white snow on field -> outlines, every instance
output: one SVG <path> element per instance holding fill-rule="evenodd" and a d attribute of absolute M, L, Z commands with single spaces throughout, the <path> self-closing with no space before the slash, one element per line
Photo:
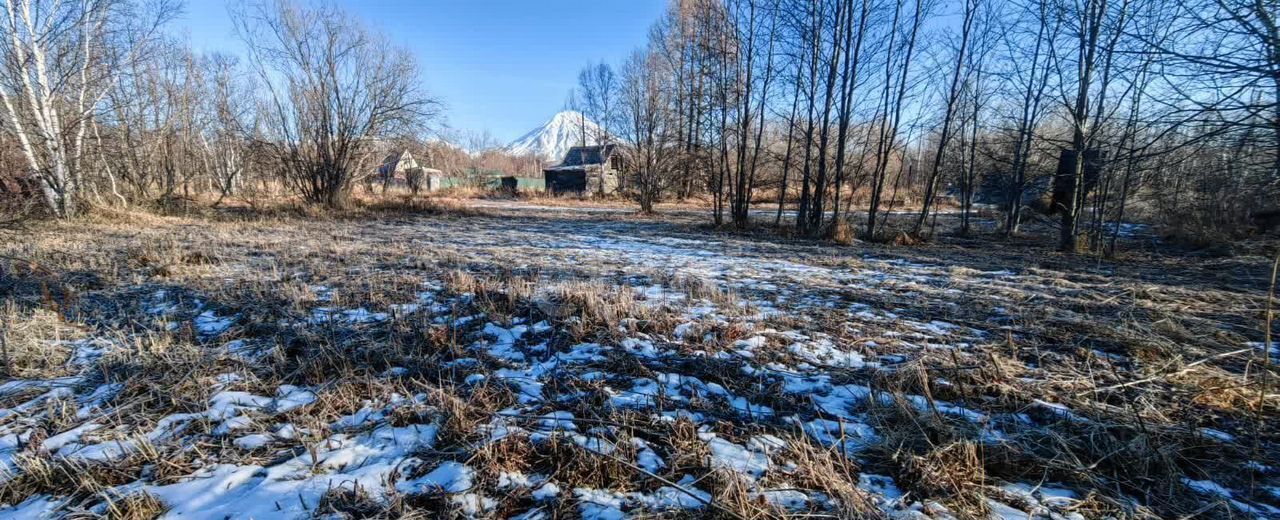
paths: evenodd
<path fill-rule="evenodd" d="M 388 313 L 377 312 L 373 312 L 363 308 L 349 309 L 337 309 L 324 307 L 314 309 L 310 321 L 312 324 L 335 323 L 360 324 L 365 324 L 385 321 L 388 317 Z"/>
<path fill-rule="evenodd" d="M 223 391 L 212 396 L 208 409 L 201 412 L 173 414 L 160 419 L 150 431 L 138 432 L 119 438 L 95 442 L 84 439 L 84 435 L 100 429 L 100 427 L 73 429 L 54 437 L 56 448 L 44 447 L 59 457 L 92 462 L 105 462 L 117 460 L 136 453 L 147 444 L 163 443 L 179 438 L 194 420 L 209 421 L 216 425 L 212 430 L 215 435 L 222 435 L 253 426 L 253 415 L 269 416 L 289 411 L 311 403 L 315 400 L 315 395 L 308 391 L 287 385 L 281 388 L 276 398 L 259 396 L 243 392 Z"/>
<path fill-rule="evenodd" d="M 733 394 L 717 383 L 706 383 L 695 377 L 666 373 L 658 373 L 657 380 L 646 378 L 635 379 L 630 389 L 614 392 L 610 400 L 610 405 L 621 408 L 649 409 L 655 407 L 659 400 L 686 403 L 694 399 L 717 399 L 736 412 L 746 417 L 768 417 L 774 414 L 773 409 L 767 406 L 752 403 L 743 397 Z"/>
<path fill-rule="evenodd" d="M 737 478 L 748 497 L 798 514 L 832 511 L 836 497 L 796 484 L 795 443 L 811 443 L 858 460 L 887 437 L 876 426 L 875 406 L 898 406 L 972 425 L 983 442 L 999 442 L 1006 435 L 995 426 L 1013 416 L 979 408 L 984 403 L 886 391 L 872 382 L 929 349 L 960 351 L 985 341 L 993 323 L 1008 324 L 1010 311 L 999 309 L 985 326 L 912 305 L 927 293 L 938 309 L 962 303 L 967 291 L 1009 288 L 1020 273 L 969 270 L 959 277 L 951 266 L 868 256 L 839 260 L 812 256 L 763 253 L 749 242 L 712 235 L 700 237 L 639 233 L 627 223 L 582 223 L 514 239 L 509 232 L 435 233 L 413 238 L 421 245 L 464 251 L 477 263 L 496 250 L 528 259 L 522 266 L 494 254 L 505 270 L 544 261 L 586 269 L 649 311 L 674 313 L 663 329 L 626 320 L 608 334 L 565 341 L 567 325 L 580 317 L 496 316 L 467 305 L 476 295 L 450 295 L 433 279 L 408 303 L 377 302 L 350 309 L 327 303 L 286 324 L 292 327 L 377 329 L 414 313 L 457 336 L 458 346 L 439 366 L 457 374 L 454 384 L 466 391 L 504 385 L 515 393 L 504 409 L 481 421 L 472 440 L 482 446 L 517 437 L 536 444 L 558 442 L 584 456 L 616 459 L 638 469 L 641 488 L 574 487 L 543 468 L 504 469 L 496 477 L 435 443 L 443 419 L 424 394 L 359 396 L 365 400 L 316 424 L 300 418 L 323 402 L 324 385 L 259 387 L 249 370 L 228 368 L 193 406 L 151 421 L 118 420 L 115 398 L 126 384 L 96 380 L 93 366 L 120 343 L 99 339 L 66 343 L 77 377 L 0 382 L 0 395 L 10 407 L 0 409 L 0 485 L 20 471 L 17 457 L 30 451 L 77 462 L 112 462 L 160 445 L 188 451 L 215 445 L 250 458 L 215 457 L 188 475 L 157 482 L 145 478 L 107 491 L 116 497 L 145 492 L 166 503 L 171 518 L 297 518 L 311 515 L 326 493 L 357 489 L 375 501 L 391 500 L 390 493 L 436 496 L 469 518 L 493 516 L 505 493 L 523 493 L 536 506 L 516 517 L 543 518 L 553 502 L 565 501 L 584 518 L 615 519 L 672 514 L 705 515 L 713 500 L 705 477 L 685 473 L 684 460 L 651 434 L 599 420 L 592 412 L 637 414 L 661 423 L 692 422 L 700 452 L 696 465 Z M 176 298 L 177 290 L 159 290 L 144 298 L 142 311 L 192 328 L 218 359 L 251 365 L 270 362 L 269 348 L 253 338 L 211 342 L 252 317 Z M 1071 510 L 1082 494 L 1062 486 L 991 482 L 990 508 L 1000 518 L 1082 518 Z M 862 473 L 856 482 L 875 506 L 894 518 L 948 517 L 945 507 L 903 492 L 891 477 Z M 1187 489 L 1261 518 L 1280 513 L 1213 479 L 1185 479 Z M 0 517 L 56 516 L 69 508 L 64 497 L 36 496 L 17 504 L 0 504 Z M 76 421 L 43 436 L 34 434 L 56 403 L 74 403 Z M 1027 404 L 1027 414 L 1083 423 L 1090 420 L 1062 404 L 1039 401 Z M 414 385 L 419 374 L 405 363 L 376 371 L 378 381 Z M 1206 426 L 1197 433 L 1218 442 L 1233 442 L 1233 434 Z M 320 302 L 335 302 L 332 288 L 310 287 Z M 706 284 L 692 291 L 685 279 Z M 937 373 L 929 384 L 948 385 Z M 719 428 L 730 422 L 747 428 Z"/>
<path fill-rule="evenodd" d="M 381 493 L 387 482 L 394 482 L 398 488 L 420 484 L 426 485 L 426 481 L 398 481 L 392 476 L 401 473 L 406 464 L 414 463 L 409 454 L 416 449 L 430 446 L 434 441 L 436 426 L 382 427 L 366 434 L 351 436 L 338 434 L 321 443 L 315 459 L 305 453 L 273 467 L 217 465 L 201 470 L 179 483 L 161 486 L 143 486 L 142 490 L 159 498 L 172 508 L 167 514 L 172 517 L 213 520 L 227 518 L 289 518 L 305 514 L 316 506 L 324 494 L 335 488 L 359 489 L 376 494 Z M 462 477 L 457 475 L 461 470 L 451 467 L 447 474 L 436 474 L 441 486 L 458 486 Z"/>
<path fill-rule="evenodd" d="M 755 478 L 759 478 L 772 466 L 767 454 L 759 450 L 748 448 L 720 438 L 714 434 L 707 433 L 700 436 L 706 441 L 710 454 L 710 467 L 726 469 Z"/>
<path fill-rule="evenodd" d="M 465 492 L 471 489 L 474 476 L 474 470 L 458 462 L 448 461 L 441 464 L 433 470 L 422 477 L 398 483 L 396 487 L 399 491 L 416 494 L 427 492 L 460 493 Z"/>
<path fill-rule="evenodd" d="M 232 317 L 225 317 L 219 316 L 212 311 L 205 311 L 194 318 L 194 324 L 198 333 L 204 336 L 215 336 L 225 331 L 233 325 L 236 320 Z"/>

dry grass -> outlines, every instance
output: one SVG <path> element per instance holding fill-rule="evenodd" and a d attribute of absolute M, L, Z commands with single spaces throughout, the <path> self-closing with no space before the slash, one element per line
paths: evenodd
<path fill-rule="evenodd" d="M 65 322 L 58 313 L 45 308 L 23 309 L 10 300 L 0 308 L 0 374 L 14 378 L 53 377 L 62 374 L 70 353 L 63 343 L 84 339 L 87 335 L 82 328 Z"/>
<path fill-rule="evenodd" d="M 34 403 L 24 419 L 0 418 L 0 427 L 30 426 L 34 433 L 14 452 L 17 471 L 0 485 L 0 505 L 42 495 L 77 496 L 116 518 L 154 518 L 172 507 L 145 493 L 110 498 L 107 489 L 141 480 L 158 484 L 175 483 L 209 461 L 269 466 L 287 455 L 322 453 L 335 435 L 367 435 L 384 426 L 438 426 L 436 444 L 415 452 L 414 478 L 449 460 L 474 468 L 473 487 L 494 500 L 491 515 L 512 515 L 538 507 L 554 517 L 580 514 L 571 490 L 585 488 L 649 494 L 687 478 L 711 497 L 698 514 L 747 519 L 803 514 L 849 517 L 888 517 L 891 508 L 859 481 L 868 474 L 889 475 L 923 510 L 979 519 L 992 511 L 991 500 L 1031 508 L 1002 484 L 1050 482 L 1078 492 L 1072 510 L 1090 518 L 1240 514 L 1239 506 L 1191 491 L 1184 481 L 1214 479 L 1251 504 L 1277 504 L 1266 489 L 1276 484 L 1277 446 L 1276 370 L 1246 345 L 1258 338 L 1259 288 L 1249 260 L 1136 255 L 1109 267 L 1049 254 L 1032 242 L 1004 243 L 998 252 L 944 240 L 901 247 L 867 244 L 844 247 L 743 235 L 712 234 L 675 215 L 658 221 L 557 213 L 525 236 L 507 230 L 523 215 L 442 197 L 360 201 L 341 214 L 319 216 L 291 207 L 235 208 L 175 216 L 107 210 L 78 222 L 40 226 L 23 235 L 0 235 L 0 280 L 6 381 L 90 374 L 67 398 L 42 398 L 45 388 L 0 395 L 6 409 Z M 202 412 L 218 390 L 270 396 L 282 385 L 302 385 L 315 393 L 314 403 L 282 414 L 255 413 L 248 433 L 288 422 L 304 434 L 241 450 L 213 419 L 192 422 L 179 438 L 150 443 L 123 460 L 94 465 L 40 450 L 43 440 L 84 423 L 82 391 L 103 383 L 120 383 L 119 392 L 91 418 L 103 424 L 82 441 L 138 439 L 167 415 Z M 649 251 L 620 251 L 584 260 L 561 248 L 552 233 L 596 234 L 618 242 L 635 233 L 655 236 L 650 249 L 705 247 L 710 259 L 735 253 L 777 263 L 773 290 L 681 266 L 640 265 L 632 257 Z M 817 441 L 793 422 L 828 418 L 808 396 L 786 392 L 771 365 L 782 373 L 806 365 L 836 384 L 865 384 L 877 396 L 849 410 L 879 436 L 856 455 Z M 605 353 L 544 378 L 544 401 L 523 404 L 519 383 L 500 374 L 527 366 L 476 346 L 486 324 L 530 327 L 544 321 L 549 328 L 512 346 L 537 361 L 570 354 L 581 344 L 602 344 Z M 315 513 L 362 518 L 463 515 L 455 493 L 410 495 L 339 486 L 324 493 Z M 742 445 L 765 432 L 787 443 L 775 458 L 791 464 L 755 482 L 713 464 L 707 434 Z M 747 417 L 722 395 L 655 395 L 652 410 L 630 410 L 609 405 L 639 379 L 657 380 L 664 373 L 697 379 L 776 413 Z M 806 361 L 779 330 L 819 335 L 877 365 L 852 368 Z M 498 490 L 504 474 L 542 474 L 568 490 L 553 502 L 538 502 L 527 488 Z M 830 497 L 829 508 L 813 500 L 805 511 L 786 510 L 761 498 L 759 485 Z M 812 282 L 801 267 L 850 274 L 891 271 L 887 290 L 870 290 L 865 278 L 841 279 L 839 286 Z M 386 320 L 366 322 L 313 321 L 317 307 L 386 313 Z M 913 335 L 932 319 L 986 331 L 982 337 Z M 68 342 L 89 339 L 110 343 L 101 358 L 76 366 Z M 194 322 L 206 310 L 237 319 L 217 337 L 201 333 Z M 771 316 L 759 301 L 765 291 L 786 292 L 797 308 Z M 618 347 L 627 339 L 642 339 L 679 355 L 648 358 Z M 576 431 L 538 431 L 541 414 L 571 412 Z M 345 429 L 335 426 L 342 417 L 387 408 L 383 422 Z M 635 466 L 640 444 L 639 439 L 666 463 L 653 473 Z M 855 321 L 853 304 L 896 312 L 892 321 Z M 394 306 L 416 301 L 426 282 L 432 283 L 434 314 Z M 495 441 L 488 425 L 502 415 L 522 430 Z M 617 447 L 608 454 L 586 448 L 573 434 L 588 435 Z M 654 302 L 635 287 L 661 286 L 672 302 Z M 159 290 L 173 307 L 163 315 L 148 312 Z M 985 422 L 961 419 L 946 406 L 981 411 Z M 739 342 L 760 336 L 765 339 L 748 358 Z M 257 358 L 232 353 L 225 345 L 241 341 Z M 655 413 L 678 410 L 702 415 L 700 421 Z M 714 316 L 689 316 L 694 304 L 715 308 Z M 1230 433 L 1230 441 L 1208 437 L 1203 427 Z M 697 244 L 706 238 L 732 244 L 721 248 Z M 888 264 L 867 256 L 898 257 L 904 263 Z M 926 271 L 908 264 L 951 264 Z M 837 242 L 852 232 L 836 228 Z"/>
<path fill-rule="evenodd" d="M 169 509 L 162 501 L 150 494 L 143 493 L 130 495 L 118 501 L 113 501 L 108 504 L 106 518 L 113 520 L 153 520 L 163 515 Z"/>

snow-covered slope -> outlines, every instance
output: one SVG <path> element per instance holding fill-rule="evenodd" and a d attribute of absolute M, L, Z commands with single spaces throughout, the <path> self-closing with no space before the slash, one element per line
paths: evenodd
<path fill-rule="evenodd" d="M 514 155 L 534 154 L 545 160 L 552 162 L 559 162 L 570 147 L 583 144 L 583 129 L 585 128 L 587 138 L 585 143 L 593 145 L 596 136 L 600 135 L 600 127 L 577 111 L 562 111 L 553 116 L 549 121 L 525 134 L 508 145 L 506 150 Z"/>

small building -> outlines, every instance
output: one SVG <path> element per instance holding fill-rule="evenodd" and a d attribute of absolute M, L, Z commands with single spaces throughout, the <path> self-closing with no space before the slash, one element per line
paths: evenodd
<path fill-rule="evenodd" d="M 511 193 L 529 191 L 543 191 L 543 178 L 507 176 L 500 172 L 470 172 L 465 175 L 449 175 L 439 170 L 430 168 L 422 168 L 426 182 L 426 190 L 432 192 L 454 188 L 471 189 L 496 190 Z"/>
<path fill-rule="evenodd" d="M 408 150 L 388 154 L 378 168 L 378 180 L 383 183 L 384 191 L 389 186 L 406 186 L 414 193 L 418 193 L 423 188 L 430 192 L 434 192 L 445 188 L 459 187 L 465 185 L 465 179 L 448 176 L 441 170 L 421 166 Z"/>
<path fill-rule="evenodd" d="M 616 193 L 619 188 L 619 177 L 624 167 L 625 157 L 622 148 L 615 144 L 589 146 L 576 146 L 569 149 L 561 163 L 543 170 L 546 191 L 553 194 L 592 194 L 607 195 Z"/>
<path fill-rule="evenodd" d="M 427 191 L 437 191 L 452 184 L 446 184 L 453 179 L 452 178 L 446 177 L 441 170 L 430 168 L 422 168 L 422 173 L 427 182 Z"/>
<path fill-rule="evenodd" d="M 388 154 L 377 169 L 376 180 L 382 184 L 382 189 L 384 193 L 391 187 L 407 187 L 413 194 L 417 194 L 423 187 L 424 180 L 429 180 L 431 176 L 441 174 L 438 170 L 421 167 L 416 160 L 408 150 Z"/>
<path fill-rule="evenodd" d="M 439 169 L 423 167 L 408 150 L 387 155 L 377 169 L 377 174 L 368 178 L 371 184 L 376 181 L 381 183 L 384 193 L 390 186 L 405 187 L 415 194 L 422 190 L 430 192 L 452 189 L 465 189 L 498 190 L 510 192 L 521 191 L 539 191 L 543 189 L 544 181 L 543 177 L 512 177 L 499 170 L 483 170 L 472 168 L 459 172 L 445 172 Z"/>
<path fill-rule="evenodd" d="M 420 168 L 417 162 L 408 150 L 392 153 L 386 156 L 378 169 L 379 174 L 384 183 L 389 183 L 396 180 L 405 180 L 409 173 Z"/>

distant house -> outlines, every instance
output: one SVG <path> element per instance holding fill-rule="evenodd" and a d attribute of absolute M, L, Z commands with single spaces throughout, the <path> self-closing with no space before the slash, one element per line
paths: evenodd
<path fill-rule="evenodd" d="M 415 193 L 425 186 L 428 191 L 435 191 L 460 184 L 451 178 L 446 178 L 441 170 L 423 167 L 419 164 L 408 150 L 392 153 L 385 157 L 378 169 L 379 179 L 383 184 L 384 192 L 389 185 L 402 185 L 406 186 Z"/>
<path fill-rule="evenodd" d="M 543 169 L 546 191 L 557 194 L 575 193 L 580 194 L 615 194 L 619 188 L 619 176 L 623 170 L 625 162 L 625 155 L 622 148 L 616 144 L 571 147 L 560 164 Z"/>
<path fill-rule="evenodd" d="M 406 178 L 408 173 L 419 168 L 419 165 L 412 155 L 408 150 L 387 154 L 377 171 L 384 182 L 389 182 L 398 179 L 402 180 Z"/>
<path fill-rule="evenodd" d="M 485 189 L 511 191 L 538 191 L 543 189 L 544 179 L 537 177 L 518 177 L 510 176 L 499 170 L 483 170 L 472 168 L 456 172 L 446 173 L 438 169 L 423 167 L 408 150 L 389 154 L 384 159 L 378 168 L 377 175 L 370 178 L 370 182 L 381 182 L 385 193 L 390 186 L 403 186 L 409 188 L 415 194 L 422 190 L 432 192 L 449 189 Z"/>

